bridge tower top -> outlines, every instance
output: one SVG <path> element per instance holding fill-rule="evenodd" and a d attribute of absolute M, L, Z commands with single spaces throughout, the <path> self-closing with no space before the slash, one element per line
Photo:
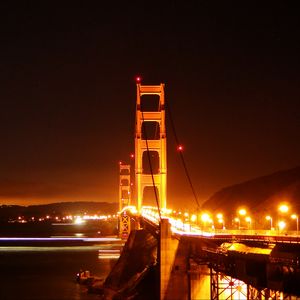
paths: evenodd
<path fill-rule="evenodd" d="M 137 206 L 138 211 L 140 212 L 142 207 L 144 191 L 146 187 L 154 187 L 160 208 L 166 208 L 167 202 L 167 167 L 166 144 L 165 106 L 164 84 L 156 85 L 142 85 L 138 82 L 137 87 L 136 112 L 135 135 L 135 178 Z M 152 156 L 157 158 L 157 162 L 158 167 L 154 170 L 151 166 L 154 161 L 150 159 Z M 150 166 L 150 172 L 145 170 L 143 163 L 148 162 Z"/>

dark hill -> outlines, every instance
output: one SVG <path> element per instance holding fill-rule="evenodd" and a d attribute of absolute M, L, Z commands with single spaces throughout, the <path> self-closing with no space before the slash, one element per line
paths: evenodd
<path fill-rule="evenodd" d="M 300 213 L 300 166 L 289 170 L 280 171 L 267 176 L 260 177 L 243 183 L 224 188 L 217 192 L 204 203 L 203 208 L 212 211 L 222 211 L 227 215 L 234 215 L 239 206 L 246 206 L 252 214 L 256 213 L 258 214 L 271 213 L 277 211 L 279 202 L 285 201 L 290 204 L 292 212 Z"/>
<path fill-rule="evenodd" d="M 54 203 L 42 205 L 19 206 L 15 205 L 4 205 L 0 206 L 0 220 L 6 220 L 12 218 L 16 218 L 21 215 L 27 217 L 36 216 L 36 217 L 48 215 L 69 215 L 84 214 L 85 212 L 88 214 L 115 214 L 118 210 L 118 203 L 96 202 L 62 202 L 58 203 Z"/>

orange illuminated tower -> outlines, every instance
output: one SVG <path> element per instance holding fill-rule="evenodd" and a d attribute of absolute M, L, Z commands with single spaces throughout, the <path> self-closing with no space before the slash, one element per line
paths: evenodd
<path fill-rule="evenodd" d="M 127 214 L 126 211 L 122 211 L 124 207 L 129 206 L 131 202 L 131 194 L 130 173 L 130 165 L 126 165 L 121 163 L 119 165 L 120 169 L 119 182 L 119 213 L 120 211 L 119 220 L 119 235 L 122 237 L 126 237 L 129 235 L 130 231 L 130 218 Z"/>
<path fill-rule="evenodd" d="M 153 180 L 156 189 L 160 208 L 166 208 L 167 180 L 166 136 L 165 111 L 164 84 L 156 85 L 142 85 L 138 81 L 137 86 L 136 119 L 135 130 L 135 180 L 137 205 L 137 209 L 140 213 L 142 207 L 144 188 L 153 186 Z M 153 174 L 145 173 L 143 162 L 145 162 L 145 155 L 148 155 L 147 151 L 151 151 L 151 155 L 156 153 L 156 156 L 158 160 L 158 167 Z M 151 137 L 145 129 L 150 128 L 153 124 L 157 130 L 155 137 Z M 154 108 L 146 109 L 147 101 L 155 99 L 157 104 Z"/>

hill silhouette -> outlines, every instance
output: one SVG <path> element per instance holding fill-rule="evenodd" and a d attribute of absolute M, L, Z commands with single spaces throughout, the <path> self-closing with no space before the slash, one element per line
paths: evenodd
<path fill-rule="evenodd" d="M 264 176 L 231 186 L 223 188 L 214 194 L 204 203 L 202 208 L 212 212 L 221 211 L 227 215 L 234 215 L 239 207 L 244 206 L 253 214 L 262 215 L 273 213 L 278 211 L 278 206 L 280 202 L 289 202 L 291 213 L 300 213 L 300 166 L 292 169 L 277 172 L 270 175 Z"/>
<path fill-rule="evenodd" d="M 92 214 L 115 214 L 118 210 L 118 203 L 98 202 L 60 202 L 58 203 L 54 203 L 42 205 L 18 206 L 20 205 L 4 205 L 0 206 L 0 220 L 7 220 L 11 218 L 15 218 L 20 215 L 28 217 L 33 216 L 58 215 L 68 215 L 85 214 L 83 213 Z"/>

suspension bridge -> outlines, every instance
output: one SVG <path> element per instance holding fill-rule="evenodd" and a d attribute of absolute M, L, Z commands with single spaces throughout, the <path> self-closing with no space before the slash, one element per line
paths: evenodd
<path fill-rule="evenodd" d="M 298 234 L 288 235 L 272 230 L 219 230 L 200 227 L 196 222 L 185 222 L 172 214 L 172 210 L 167 207 L 167 169 L 166 106 L 164 90 L 164 84 L 156 85 L 143 85 L 138 80 L 137 89 L 135 131 L 135 162 L 134 191 L 132 185 L 129 164 L 120 163 L 119 202 L 119 234 L 124 238 L 128 238 L 127 243 L 134 244 L 138 232 L 144 232 L 148 238 L 143 241 L 141 251 L 146 251 L 149 239 L 154 240 L 156 245 L 155 263 L 158 267 L 157 281 L 155 285 L 157 299 L 168 299 L 172 300 L 191 299 L 300 299 L 300 239 Z M 155 206 L 144 206 L 143 201 L 144 190 L 148 188 L 153 189 Z M 128 245 L 124 254 L 117 266 L 119 272 L 123 268 L 125 273 L 131 266 L 124 267 L 124 255 L 128 257 L 132 248 Z M 157 99 L 156 109 L 146 110 L 147 98 L 154 96 Z M 179 152 L 195 198 L 195 203 L 199 209 L 199 204 L 188 174 L 181 151 Z M 153 166 L 153 156 L 158 162 L 157 167 Z M 135 195 L 135 206 L 133 206 L 132 195 Z M 208 279 L 205 286 L 203 282 L 203 277 Z M 182 149 L 178 142 L 178 149 Z"/>

